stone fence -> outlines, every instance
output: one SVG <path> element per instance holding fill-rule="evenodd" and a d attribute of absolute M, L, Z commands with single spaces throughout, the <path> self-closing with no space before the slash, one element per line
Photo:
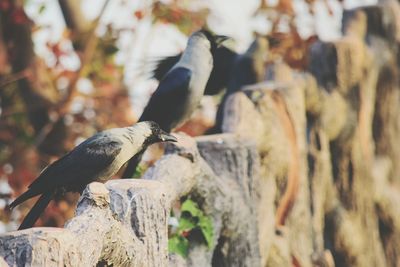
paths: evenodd
<path fill-rule="evenodd" d="M 0 255 L 4 263 L 13 266 L 229 266 L 299 266 L 303 267 L 320 266 L 400 266 L 400 97 L 399 82 L 400 6 L 396 0 L 383 0 L 376 5 L 344 11 L 343 20 L 343 37 L 333 42 L 318 41 L 310 48 L 308 73 L 297 72 L 278 62 L 268 66 L 268 81 L 244 88 L 228 98 L 222 127 L 224 134 L 192 138 L 180 134 L 177 145 L 168 145 L 165 155 L 139 179 L 113 180 L 105 184 L 93 183 L 87 187 L 79 202 L 75 216 L 62 229 L 48 228 L 36 228 L 8 233 L 0 237 Z M 214 245 L 210 248 L 200 242 L 190 241 L 187 258 L 168 253 L 168 220 L 171 207 L 175 201 L 187 195 L 196 200 L 203 212 L 212 220 Z"/>

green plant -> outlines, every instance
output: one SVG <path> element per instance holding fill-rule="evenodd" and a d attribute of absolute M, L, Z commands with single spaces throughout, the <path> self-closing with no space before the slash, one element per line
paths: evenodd
<path fill-rule="evenodd" d="M 199 207 L 197 203 L 190 199 L 186 199 L 181 206 L 181 215 L 178 221 L 178 227 L 170 236 L 168 244 L 169 252 L 178 254 L 186 258 L 188 251 L 189 243 L 189 239 L 192 233 L 196 231 L 200 232 L 202 237 L 208 248 L 212 248 L 213 244 L 213 227 L 211 218 L 205 215 L 203 211 Z"/>
<path fill-rule="evenodd" d="M 139 165 L 135 170 L 135 171 L 132 178 L 141 178 L 147 169 L 147 168 L 142 165 Z"/>

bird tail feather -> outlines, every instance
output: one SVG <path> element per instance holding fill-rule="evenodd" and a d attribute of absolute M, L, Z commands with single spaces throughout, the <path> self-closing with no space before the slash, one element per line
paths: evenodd
<path fill-rule="evenodd" d="M 53 197 L 54 193 L 52 192 L 46 192 L 41 195 L 41 196 L 26 216 L 18 229 L 19 230 L 21 230 L 33 227 L 35 223 L 38 219 Z"/>
<path fill-rule="evenodd" d="M 29 190 L 25 192 L 17 198 L 8 206 L 10 210 L 14 208 L 23 202 L 25 202 L 27 200 L 40 194 L 30 189 L 31 190 Z"/>
<path fill-rule="evenodd" d="M 141 160 L 145 151 L 146 150 L 142 150 L 129 160 L 126 168 L 123 173 L 122 178 L 123 179 L 127 179 L 132 178 L 135 172 L 135 171 Z"/>

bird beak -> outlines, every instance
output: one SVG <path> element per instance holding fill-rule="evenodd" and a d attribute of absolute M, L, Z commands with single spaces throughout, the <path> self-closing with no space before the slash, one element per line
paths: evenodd
<path fill-rule="evenodd" d="M 172 135 L 165 132 L 161 132 L 159 135 L 160 140 L 163 142 L 176 142 L 178 141 L 176 137 Z"/>
<path fill-rule="evenodd" d="M 215 41 L 217 45 L 217 47 L 219 47 L 226 41 L 232 38 L 230 38 L 230 37 L 222 35 L 216 35 L 215 37 Z"/>

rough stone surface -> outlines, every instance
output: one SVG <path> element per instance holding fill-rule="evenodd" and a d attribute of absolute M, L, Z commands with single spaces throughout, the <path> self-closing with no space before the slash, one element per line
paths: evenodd
<path fill-rule="evenodd" d="M 98 262 L 122 266 L 254 266 L 351 267 L 400 266 L 400 163 L 400 101 L 399 80 L 400 4 L 394 0 L 381 0 L 378 4 L 345 11 L 343 17 L 343 37 L 333 42 L 317 41 L 311 48 L 309 54 L 309 73 L 298 73 L 281 62 L 269 64 L 265 82 L 247 87 L 229 97 L 224 108 L 223 134 L 194 138 L 178 135 L 179 143 L 167 145 L 165 155 L 139 180 L 114 180 L 104 184 L 94 183 L 89 185 L 82 196 L 74 218 L 67 223 L 64 229 L 38 228 L 8 233 L 0 237 L 0 267 L 2 258 L 10 266 L 95 266 Z M 191 240 L 187 259 L 167 252 L 167 222 L 171 205 L 184 196 L 189 196 L 198 202 L 204 213 L 212 219 L 214 230 L 214 246 L 210 249 L 197 240 Z"/>
<path fill-rule="evenodd" d="M 259 162 L 254 144 L 230 135 L 200 138 L 198 142 L 206 158 L 220 157 L 222 164 L 228 165 L 217 176 L 198 152 L 196 141 L 189 137 L 179 134 L 179 143 L 167 149 L 167 154 L 139 180 L 110 180 L 106 184 L 96 183 L 89 184 L 82 195 L 77 208 L 75 217 L 65 224 L 65 229 L 49 228 L 36 228 L 8 233 L 0 237 L 0 254 L 10 266 L 95 266 L 99 263 L 117 266 L 166 266 L 175 262 L 183 266 L 211 266 L 213 261 L 213 252 L 222 240 L 229 249 L 221 251 L 221 256 L 217 259 L 225 266 L 259 266 L 259 253 L 256 216 L 254 215 Z M 214 248 L 209 249 L 200 244 L 191 245 L 188 259 L 173 256 L 169 258 L 167 245 L 168 241 L 167 222 L 172 202 L 189 193 L 198 199 L 205 214 L 212 218 L 214 227 Z M 219 150 L 209 149 L 216 146 L 227 153 L 222 158 Z"/>

